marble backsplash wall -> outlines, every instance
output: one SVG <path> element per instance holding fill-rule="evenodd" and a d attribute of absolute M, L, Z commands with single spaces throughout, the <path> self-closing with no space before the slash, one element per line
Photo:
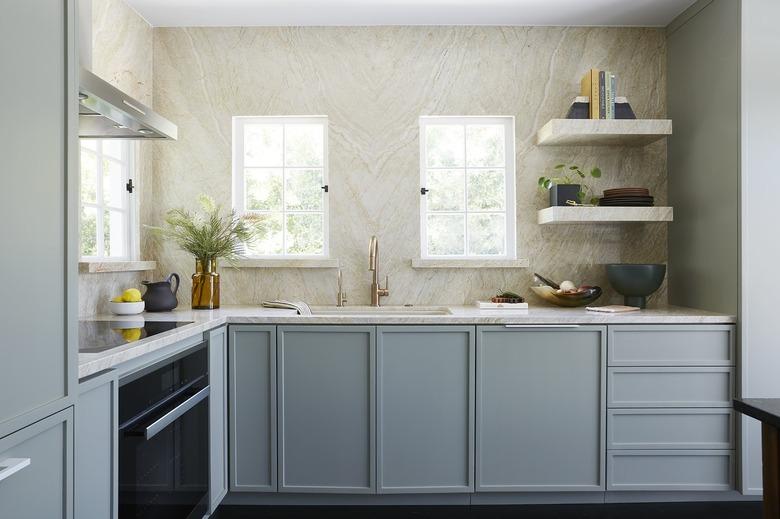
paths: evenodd
<path fill-rule="evenodd" d="M 469 304 L 500 289 L 515 290 L 534 300 L 528 288 L 534 271 L 558 281 L 566 279 L 608 288 L 600 303 L 620 302 L 605 278 L 603 264 L 614 262 L 667 262 L 667 234 L 665 224 L 539 226 L 536 211 L 546 205 L 546 195 L 537 191 L 537 178 L 559 162 L 601 167 L 605 176 L 593 184 L 595 190 L 623 186 L 650 187 L 658 205 L 666 205 L 666 145 L 663 141 L 644 148 L 535 147 L 535 132 L 551 118 L 563 117 L 579 88 L 579 80 L 589 67 L 605 68 L 617 73 L 619 95 L 627 96 L 639 118 L 663 118 L 666 114 L 666 44 L 663 30 L 636 28 L 502 27 L 363 27 L 359 28 L 154 28 L 154 107 L 179 125 L 179 141 L 155 143 L 151 199 L 144 201 L 144 223 L 159 224 L 166 209 L 180 206 L 194 208 L 198 194 L 207 192 L 227 207 L 231 202 L 231 117 L 235 115 L 327 115 L 329 119 L 331 257 L 340 259 L 350 304 L 369 303 L 368 240 L 373 233 L 380 237 L 380 273 L 390 275 L 390 294 L 382 304 Z M 517 257 L 530 260 L 529 269 L 413 269 L 409 260 L 419 256 L 419 115 L 513 115 L 516 119 Z M 268 298 L 301 298 L 313 304 L 335 304 L 336 270 L 319 269 L 222 269 L 222 304 L 254 304 Z M 177 270 L 186 280 L 193 270 L 193 259 L 165 244 L 154 249 L 160 275 Z M 651 299 L 651 304 L 666 303 L 666 286 Z M 184 282 L 180 299 L 186 304 L 190 282 Z"/>

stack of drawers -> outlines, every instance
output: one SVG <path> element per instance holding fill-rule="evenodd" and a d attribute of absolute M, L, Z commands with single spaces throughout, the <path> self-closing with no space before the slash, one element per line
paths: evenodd
<path fill-rule="evenodd" d="M 650 325 L 609 326 L 608 354 L 607 445 L 607 490 L 685 490 L 690 491 L 713 490 L 728 490 L 734 488 L 734 417 L 731 405 L 735 382 L 735 356 L 734 327 L 729 325 L 686 325 L 682 326 Z"/>

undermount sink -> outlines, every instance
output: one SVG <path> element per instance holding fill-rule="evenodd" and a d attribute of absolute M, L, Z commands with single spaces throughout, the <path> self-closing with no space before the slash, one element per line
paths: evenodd
<path fill-rule="evenodd" d="M 353 316 L 357 315 L 362 316 L 425 316 L 450 315 L 453 313 L 446 307 L 430 307 L 384 306 L 377 307 L 365 306 L 351 306 L 337 307 L 312 307 L 312 316 L 331 316 L 348 315 Z"/>

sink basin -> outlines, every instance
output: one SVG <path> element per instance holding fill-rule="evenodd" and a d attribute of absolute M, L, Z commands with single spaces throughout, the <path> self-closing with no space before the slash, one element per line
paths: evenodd
<path fill-rule="evenodd" d="M 379 316 L 383 317 L 392 316 L 425 316 L 450 315 L 453 313 L 446 307 L 429 307 L 383 306 L 379 307 L 363 306 L 353 306 L 337 307 L 312 307 L 312 316 Z"/>

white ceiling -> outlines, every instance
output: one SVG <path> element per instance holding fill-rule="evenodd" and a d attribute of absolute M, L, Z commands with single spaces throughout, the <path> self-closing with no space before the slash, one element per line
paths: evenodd
<path fill-rule="evenodd" d="M 125 0 L 153 26 L 353 26 L 376 25 L 529 25 L 626 26 L 665 26 L 695 1 L 693 0 Z"/>

